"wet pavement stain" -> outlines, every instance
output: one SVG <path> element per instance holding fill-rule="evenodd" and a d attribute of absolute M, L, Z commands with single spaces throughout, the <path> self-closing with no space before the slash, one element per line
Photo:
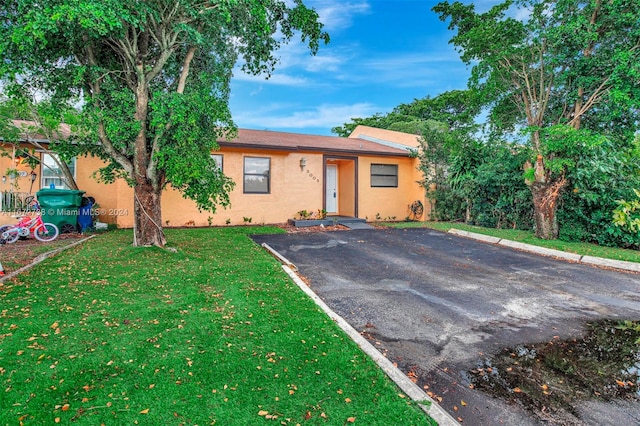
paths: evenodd
<path fill-rule="evenodd" d="M 466 373 L 470 386 L 512 403 L 519 404 L 541 419 L 555 418 L 562 425 L 577 424 L 573 421 L 580 416 L 575 406 L 578 401 L 622 400 L 640 403 L 640 322 L 603 320 L 596 322 L 588 323 L 583 337 L 567 340 L 554 339 L 548 342 L 505 349 L 492 358 L 486 358 L 479 361 L 477 367 Z"/>

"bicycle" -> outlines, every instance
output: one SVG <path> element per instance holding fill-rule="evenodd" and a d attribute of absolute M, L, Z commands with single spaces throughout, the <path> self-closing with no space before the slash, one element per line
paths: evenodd
<path fill-rule="evenodd" d="M 55 224 L 43 222 L 41 215 L 39 214 L 34 217 L 28 216 L 23 216 L 17 225 L 7 225 L 0 227 L 0 243 L 14 243 L 21 237 L 28 237 L 31 233 L 38 241 L 46 242 L 55 240 L 59 234 L 59 230 Z M 36 210 L 40 210 L 37 201 L 33 200 L 33 204 Z"/>

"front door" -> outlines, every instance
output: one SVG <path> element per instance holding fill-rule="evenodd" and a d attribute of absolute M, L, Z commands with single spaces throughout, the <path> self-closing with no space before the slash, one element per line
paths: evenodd
<path fill-rule="evenodd" d="M 326 178 L 325 209 L 328 214 L 334 214 L 338 212 L 337 183 L 337 165 L 326 165 Z"/>

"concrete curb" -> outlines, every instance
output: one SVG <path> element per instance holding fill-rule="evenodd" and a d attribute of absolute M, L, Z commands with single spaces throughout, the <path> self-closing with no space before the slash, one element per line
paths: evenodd
<path fill-rule="evenodd" d="M 569 253 L 558 250 L 541 247 L 523 243 L 503 239 L 497 244 L 526 251 L 545 256 L 549 256 L 577 262 L 581 260 L 582 256 L 574 253 Z"/>
<path fill-rule="evenodd" d="M 490 236 L 481 234 L 477 234 L 466 231 L 455 229 L 450 229 L 449 232 L 450 233 L 461 236 L 475 239 L 476 240 L 482 241 L 494 244 L 500 243 L 501 239 L 497 237 Z"/>
<path fill-rule="evenodd" d="M 616 260 L 594 257 L 585 255 L 581 257 L 581 262 L 587 264 L 591 265 L 608 267 L 620 269 L 637 272 L 640 272 L 640 264 L 633 262 Z"/>
<path fill-rule="evenodd" d="M 591 256 L 575 254 L 553 249 L 546 248 L 533 245 L 499 238 L 471 232 L 454 229 L 450 229 L 448 232 L 455 235 L 473 239 L 478 241 L 491 243 L 524 251 L 544 256 L 547 256 L 594 266 L 613 268 L 633 272 L 640 272 L 640 263 L 601 258 Z"/>
<path fill-rule="evenodd" d="M 309 297 L 362 349 L 397 385 L 405 394 L 418 404 L 423 411 L 424 411 L 441 426 L 451 426 L 460 424 L 455 419 L 444 410 L 421 389 L 387 359 L 368 341 L 340 316 L 330 309 L 300 278 L 293 269 L 286 265 L 282 265 L 283 270 L 287 273 L 303 292 Z M 278 254 L 277 258 L 285 258 Z M 425 400 L 428 404 L 424 404 Z"/>
<path fill-rule="evenodd" d="M 52 251 L 41 254 L 34 259 L 31 263 L 20 268 L 0 278 L 0 283 L 12 278 L 27 270 L 32 268 L 46 259 L 54 255 L 73 247 L 82 243 L 90 239 L 95 237 L 97 235 L 92 235 L 88 237 L 72 243 L 66 246 L 60 247 Z"/>

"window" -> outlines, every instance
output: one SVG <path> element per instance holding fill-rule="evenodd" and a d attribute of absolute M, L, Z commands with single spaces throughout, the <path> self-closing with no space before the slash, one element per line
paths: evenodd
<path fill-rule="evenodd" d="M 371 187 L 398 187 L 398 165 L 382 164 L 371 164 Z"/>
<path fill-rule="evenodd" d="M 222 172 L 223 168 L 223 155 L 219 154 L 211 154 L 211 157 L 214 162 L 215 162 L 217 169 L 221 170 Z"/>
<path fill-rule="evenodd" d="M 49 188 L 53 184 L 58 189 L 69 189 L 62 171 L 55 161 L 53 157 L 55 154 L 42 153 L 41 172 L 41 188 Z M 75 178 L 76 159 L 74 158 L 67 164 L 74 178 Z"/>
<path fill-rule="evenodd" d="M 270 158 L 254 157 L 244 157 L 244 193 L 270 193 Z"/>

